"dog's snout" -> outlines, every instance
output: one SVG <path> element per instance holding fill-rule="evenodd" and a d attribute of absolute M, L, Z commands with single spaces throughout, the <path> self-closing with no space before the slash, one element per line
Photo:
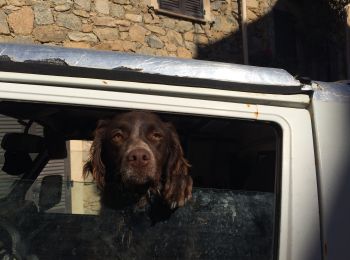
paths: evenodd
<path fill-rule="evenodd" d="M 147 150 L 143 149 L 139 148 L 141 149 L 135 149 L 129 152 L 127 156 L 127 160 L 130 165 L 138 167 L 142 167 L 148 165 L 148 164 L 150 161 L 151 156 L 149 152 Z"/>

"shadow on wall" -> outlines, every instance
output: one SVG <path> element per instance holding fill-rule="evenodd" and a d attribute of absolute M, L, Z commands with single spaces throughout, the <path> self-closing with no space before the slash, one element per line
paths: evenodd
<path fill-rule="evenodd" d="M 278 0 L 271 10 L 264 16 L 253 22 L 249 23 L 247 27 L 248 37 L 249 65 L 283 68 L 295 76 L 308 77 L 315 80 L 332 81 L 346 79 L 345 20 L 343 16 L 328 3 L 333 0 L 311 0 L 307 1 L 299 0 Z M 230 62 L 233 63 L 243 63 L 242 36 L 241 27 L 240 30 L 217 42 L 207 45 L 198 47 L 196 59 Z M 237 56 L 238 51 L 241 55 Z"/>

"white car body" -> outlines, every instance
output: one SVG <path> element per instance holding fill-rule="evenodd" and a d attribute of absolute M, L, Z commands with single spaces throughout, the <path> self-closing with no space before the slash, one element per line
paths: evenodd
<path fill-rule="evenodd" d="M 95 69 L 108 69 L 124 67 L 131 71 L 146 73 L 154 77 L 160 75 L 174 79 L 171 83 L 161 78 L 157 81 L 138 79 L 136 81 L 48 75 L 4 71 L 0 71 L 0 99 L 32 102 L 116 108 L 138 109 L 167 112 L 178 114 L 201 115 L 225 118 L 234 118 L 273 122 L 279 125 L 283 132 L 281 170 L 281 187 L 278 228 L 279 236 L 276 240 L 276 259 L 293 259 L 298 260 L 321 259 L 350 259 L 348 244 L 350 240 L 350 156 L 350 116 L 350 86 L 345 83 L 310 82 L 303 84 L 283 70 L 224 64 L 220 63 L 149 57 L 132 55 L 37 46 L 0 45 L 0 55 L 8 57 L 14 62 L 23 62 L 33 56 L 35 60 L 62 59 L 71 67 L 87 67 Z M 185 79 L 192 79 L 187 84 Z"/>

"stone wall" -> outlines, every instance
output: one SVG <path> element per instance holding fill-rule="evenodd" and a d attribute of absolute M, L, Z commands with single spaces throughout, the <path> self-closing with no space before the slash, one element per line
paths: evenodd
<path fill-rule="evenodd" d="M 41 0 L 0 0 L 0 42 L 7 42 L 47 44 L 69 47 L 90 48 L 138 53 L 165 56 L 176 56 L 186 58 L 192 58 L 197 57 L 210 59 L 210 55 L 200 55 L 198 50 L 204 46 L 210 45 L 228 37 L 233 34 L 237 36 L 234 41 L 214 52 L 228 52 L 239 60 L 241 56 L 241 41 L 239 29 L 240 18 L 237 0 L 210 0 L 212 22 L 203 23 L 187 21 L 183 19 L 174 17 L 157 14 L 150 6 L 150 0 L 52 0 L 45 1 Z M 271 9 L 270 0 L 248 0 L 248 16 L 250 23 L 258 19 Z M 267 35 L 267 27 L 261 29 L 259 38 Z"/>

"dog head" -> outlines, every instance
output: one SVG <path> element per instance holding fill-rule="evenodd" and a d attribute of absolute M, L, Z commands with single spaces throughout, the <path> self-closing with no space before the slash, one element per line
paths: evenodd
<path fill-rule="evenodd" d="M 189 165 L 184 157 L 182 148 L 177 134 L 174 127 L 171 124 L 163 122 L 157 115 L 148 112 L 134 111 L 116 115 L 111 119 L 99 121 L 94 134 L 94 138 L 90 152 L 90 157 L 84 168 L 85 177 L 90 171 L 99 188 L 103 190 L 106 185 L 114 183 L 118 183 L 131 190 L 140 190 L 145 191 L 151 189 L 160 192 L 166 181 L 168 187 L 173 182 L 176 187 L 174 190 L 181 188 L 180 184 L 174 182 L 173 176 L 187 176 Z"/>

